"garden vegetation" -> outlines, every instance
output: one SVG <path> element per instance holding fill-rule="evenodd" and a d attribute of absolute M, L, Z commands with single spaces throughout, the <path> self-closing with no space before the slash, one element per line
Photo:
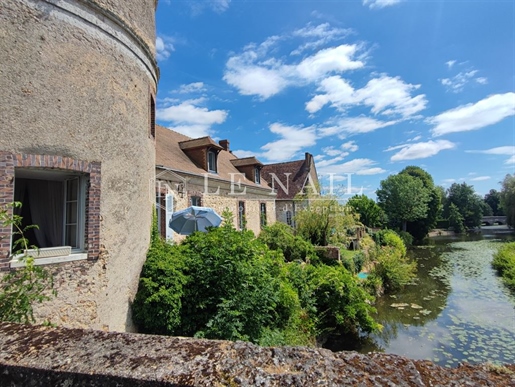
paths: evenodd
<path fill-rule="evenodd" d="M 329 266 L 316 261 L 313 246 L 280 225 L 271 226 L 257 239 L 251 231 L 238 231 L 234 229 L 230 213 L 225 213 L 223 226 L 211 229 L 205 233 L 195 233 L 189 236 L 180 245 L 171 245 L 160 239 L 155 224 L 152 233 L 152 242 L 140 278 L 139 288 L 133 306 L 134 319 L 142 332 L 214 339 L 243 340 L 263 345 L 315 345 L 318 337 L 335 332 L 359 334 L 365 332 L 377 331 L 380 327 L 371 316 L 375 309 L 370 305 L 373 299 L 359 283 L 357 277 L 348 271 L 342 264 Z"/>
<path fill-rule="evenodd" d="M 515 291 L 515 242 L 511 242 L 503 245 L 499 248 L 498 252 L 494 254 L 494 258 L 491 265 L 495 268 L 502 277 L 505 284 L 513 291 Z"/>

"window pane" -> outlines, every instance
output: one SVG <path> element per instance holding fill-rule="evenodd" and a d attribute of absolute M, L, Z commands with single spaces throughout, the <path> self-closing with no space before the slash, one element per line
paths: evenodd
<path fill-rule="evenodd" d="M 74 179 L 72 180 L 68 180 L 67 183 L 67 195 L 66 193 L 67 199 L 65 200 L 69 201 L 73 200 L 77 200 L 78 196 L 78 187 L 79 179 Z"/>
<path fill-rule="evenodd" d="M 77 244 L 77 226 L 75 225 L 67 225 L 65 230 L 66 234 L 65 239 L 65 244 L 68 246 L 74 247 L 78 247 Z"/>
<path fill-rule="evenodd" d="M 77 211 L 77 202 L 70 202 L 66 203 L 66 223 L 68 224 L 73 223 L 73 224 L 77 223 L 78 216 Z"/>

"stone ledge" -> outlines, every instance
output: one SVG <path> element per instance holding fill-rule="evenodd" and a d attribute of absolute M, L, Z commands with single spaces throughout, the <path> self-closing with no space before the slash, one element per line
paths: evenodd
<path fill-rule="evenodd" d="M 515 386 L 515 365 L 506 366 L 502 371 L 486 365 L 463 365 L 454 369 L 447 369 L 426 361 L 409 360 L 400 356 L 376 353 L 365 355 L 352 352 L 334 353 L 324 349 L 312 348 L 264 348 L 249 343 L 205 340 L 147 335 L 0 323 L 0 370 L 2 385 L 59 386 L 223 386 L 357 386 L 446 386 L 450 385 Z"/>

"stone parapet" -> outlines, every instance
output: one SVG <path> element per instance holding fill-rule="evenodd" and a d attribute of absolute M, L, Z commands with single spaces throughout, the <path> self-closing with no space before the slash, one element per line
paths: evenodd
<path fill-rule="evenodd" d="M 499 367 L 488 365 L 463 365 L 454 369 L 440 367 L 428 361 L 412 360 L 400 356 L 378 353 L 365 355 L 352 352 L 333 352 L 324 349 L 297 347 L 266 348 L 243 342 L 216 341 L 75 329 L 56 328 L 0 323 L 0 370 L 2 385 L 61 386 L 221 386 L 391 386 L 515 386 L 515 365 Z"/>

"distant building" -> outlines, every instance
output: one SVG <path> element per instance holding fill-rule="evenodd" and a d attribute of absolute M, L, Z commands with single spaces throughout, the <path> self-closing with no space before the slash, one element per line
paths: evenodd
<path fill-rule="evenodd" d="M 210 207 L 216 210 L 221 215 L 226 208 L 232 212 L 235 228 L 240 229 L 246 228 L 258 235 L 263 225 L 275 223 L 275 202 L 276 194 L 262 177 L 263 164 L 254 157 L 238 158 L 230 152 L 229 140 L 223 140 L 218 143 L 208 137 L 193 139 L 177 132 L 160 126 L 156 126 L 156 171 L 157 203 L 160 231 L 163 237 L 176 242 L 184 239 L 167 226 L 173 212 L 186 208 L 192 205 Z"/>
<path fill-rule="evenodd" d="M 293 200 L 300 194 L 305 194 L 309 192 L 316 195 L 320 193 L 319 183 L 313 156 L 309 153 L 305 153 L 305 158 L 301 160 L 272 164 L 264 165 L 261 171 L 262 177 L 277 193 L 276 204 L 276 219 L 293 227 L 295 226 L 294 221 L 296 213 L 299 209 L 299 205 L 307 204 Z"/>
<path fill-rule="evenodd" d="M 109 330 L 132 330 L 130 303 L 136 293 L 140 271 L 148 249 L 153 201 L 149 191 L 155 171 L 155 101 L 158 73 L 155 57 L 155 11 L 158 0 L 72 0 L 66 1 L 2 0 L 0 15 L 0 88 L 2 95 L 0 106 L 0 204 L 19 201 L 23 203 L 22 214 L 27 224 L 39 224 L 40 229 L 27 235 L 33 243 L 42 248 L 37 264 L 52 264 L 58 291 L 58 298 L 37 307 L 37 318 L 65 326 L 95 328 Z M 0 266 L 3 271 L 20 264 L 11 256 L 10 228 L 1 228 L 0 233 Z"/>

